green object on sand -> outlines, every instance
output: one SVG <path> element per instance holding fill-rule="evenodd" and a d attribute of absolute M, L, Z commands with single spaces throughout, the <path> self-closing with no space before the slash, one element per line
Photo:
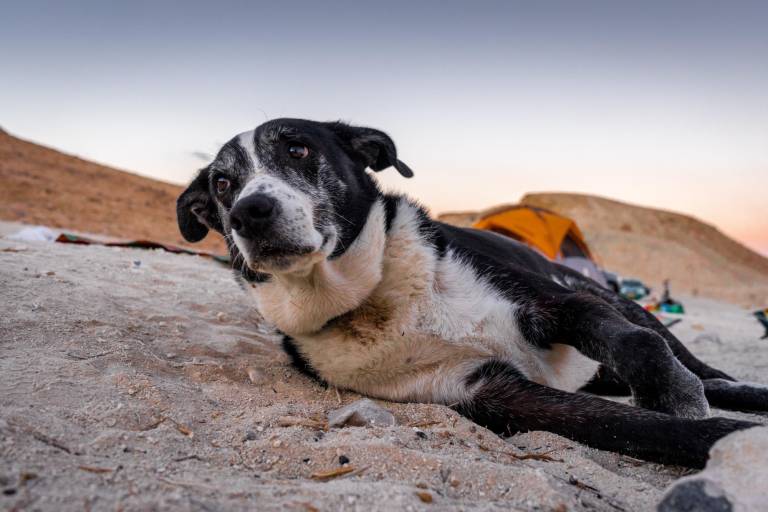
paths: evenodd
<path fill-rule="evenodd" d="M 660 303 L 660 311 L 667 313 L 683 314 L 685 313 L 683 305 L 679 303 L 674 302 L 672 303 Z"/>

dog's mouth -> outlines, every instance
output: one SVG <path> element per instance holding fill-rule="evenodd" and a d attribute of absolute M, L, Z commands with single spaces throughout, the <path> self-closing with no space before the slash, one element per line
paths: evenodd
<path fill-rule="evenodd" d="M 329 235 L 324 235 L 320 246 L 276 243 L 261 243 L 247 251 L 248 255 L 245 259 L 247 265 L 252 271 L 269 273 L 280 272 L 291 272 L 295 270 L 306 268 L 323 259 L 330 253 L 328 249 L 333 237 Z"/>

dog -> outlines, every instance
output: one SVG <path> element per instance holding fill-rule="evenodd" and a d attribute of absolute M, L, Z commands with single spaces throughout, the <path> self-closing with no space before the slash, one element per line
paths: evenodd
<path fill-rule="evenodd" d="M 702 468 L 714 441 L 732 432 L 758 424 L 710 416 L 709 406 L 768 412 L 768 386 L 740 382 L 695 358 L 675 336 L 642 307 L 572 270 L 548 260 L 524 245 L 495 233 L 455 227 L 433 220 L 421 206 L 404 196 L 382 193 L 372 173 L 392 167 L 408 179 L 414 172 L 398 158 L 394 141 L 383 131 L 341 123 L 276 118 L 231 139 L 177 199 L 178 228 L 188 242 L 198 242 L 212 229 L 225 237 L 236 277 L 262 316 L 284 335 L 283 347 L 299 370 L 330 385 L 385 400 L 444 404 L 502 436 L 529 430 L 547 430 L 593 447 L 658 462 Z M 595 394 L 631 395 L 634 406 L 603 399 Z"/>

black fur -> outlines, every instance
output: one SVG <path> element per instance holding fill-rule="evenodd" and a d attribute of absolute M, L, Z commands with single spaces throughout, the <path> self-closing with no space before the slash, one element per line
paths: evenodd
<path fill-rule="evenodd" d="M 202 240 L 211 228 L 223 233 L 223 228 L 210 191 L 210 169 L 206 167 L 200 171 L 193 181 L 177 200 L 177 218 L 180 232 L 188 242 L 196 242 Z"/>
<path fill-rule="evenodd" d="M 520 431 L 547 430 L 599 449 L 615 451 L 652 461 L 685 465 L 693 467 L 703 467 L 706 462 L 709 449 L 716 440 L 733 431 L 752 427 L 758 424 L 722 418 L 712 418 L 704 420 L 689 420 L 606 400 L 586 394 L 568 393 L 531 382 L 522 377 L 518 371 L 503 361 L 489 361 L 467 377 L 467 385 L 476 389 L 473 399 L 456 407 L 459 412 L 499 434 L 510 435 Z"/>
<path fill-rule="evenodd" d="M 310 362 L 300 353 L 292 339 L 288 336 L 283 336 L 282 343 L 282 347 L 291 360 L 292 365 L 303 374 L 324 384 L 326 383 L 324 381 L 319 375 L 312 366 Z"/>
<path fill-rule="evenodd" d="M 583 390 L 611 394 L 632 394 L 639 408 L 603 400 L 585 393 L 568 393 L 530 382 L 508 362 L 492 360 L 482 364 L 465 380 L 473 398 L 456 406 L 459 411 L 500 434 L 542 428 L 593 446 L 655 461 L 702 466 L 710 446 L 723 435 L 755 424 L 718 418 L 696 420 L 706 413 L 707 404 L 744 410 L 768 411 L 768 388 L 733 383 L 734 378 L 697 360 L 668 329 L 642 307 L 572 270 L 552 262 L 515 240 L 491 232 L 459 228 L 432 220 L 424 210 L 402 196 L 383 194 L 365 169 L 380 171 L 391 166 L 408 178 L 413 172 L 397 158 L 396 146 L 384 132 L 337 122 L 322 123 L 293 119 L 279 119 L 265 123 L 255 130 L 253 142 L 259 163 L 305 194 L 324 193 L 328 200 L 313 212 L 316 230 L 333 223 L 339 236 L 330 258 L 339 257 L 357 239 L 375 202 L 384 203 L 386 233 L 390 233 L 401 207 L 417 210 L 419 242 L 441 258 L 449 254 L 471 266 L 477 277 L 515 305 L 516 320 L 523 338 L 533 349 L 550 350 L 556 344 L 566 344 L 602 364 L 598 372 Z M 239 141 L 235 138 L 224 146 L 211 165 L 202 170 L 176 203 L 180 230 L 188 241 L 202 240 L 209 228 L 226 234 L 232 199 L 253 168 Z M 271 276 L 253 271 L 246 265 L 236 245 L 227 237 L 235 272 L 254 287 Z M 287 335 L 282 344 L 295 366 L 306 375 L 323 380 Z M 292 161 L 285 150 L 288 144 L 302 144 L 311 149 L 309 158 Z M 232 184 L 232 190 L 214 199 L 215 177 L 224 175 Z"/>

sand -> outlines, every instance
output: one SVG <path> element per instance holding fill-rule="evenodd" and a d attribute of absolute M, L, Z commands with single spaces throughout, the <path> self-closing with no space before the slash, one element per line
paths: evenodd
<path fill-rule="evenodd" d="M 140 250 L 0 240 L 0 509 L 5 510 L 429 510 L 651 510 L 671 481 L 691 472 L 591 449 L 549 433 L 531 432 L 503 440 L 440 405 L 379 403 L 396 415 L 398 426 L 382 428 L 349 427 L 324 431 L 310 426 L 328 412 L 361 398 L 354 393 L 325 388 L 291 369 L 274 336 L 264 327 L 225 267 L 201 257 Z M 745 309 L 711 300 L 683 298 L 690 312 L 674 330 L 698 356 L 742 378 L 768 383 L 768 341 L 759 341 L 760 327 Z M 325 482 L 311 475 L 340 468 L 339 456 L 348 458 L 352 472 Z M 519 460 L 525 454 L 545 454 L 556 460 Z M 765 418 L 743 414 L 730 415 L 765 422 Z M 284 426 L 297 421 L 310 425 Z"/>

